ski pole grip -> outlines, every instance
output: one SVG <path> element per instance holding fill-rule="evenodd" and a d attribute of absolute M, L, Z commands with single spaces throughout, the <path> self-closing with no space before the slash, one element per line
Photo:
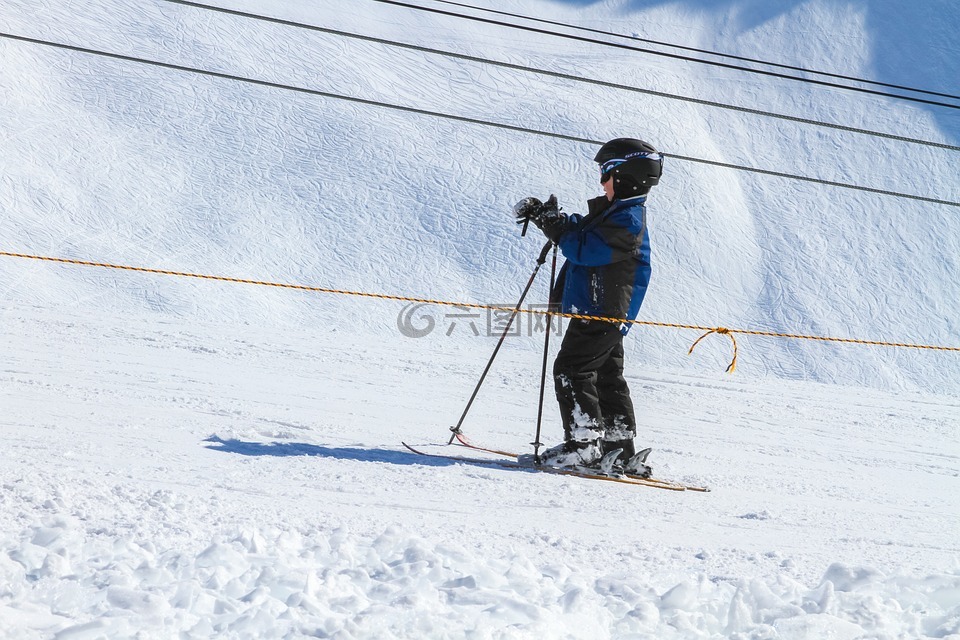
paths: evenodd
<path fill-rule="evenodd" d="M 537 261 L 540 265 L 546 262 L 547 255 L 554 244 L 552 240 L 548 240 L 544 246 Z"/>

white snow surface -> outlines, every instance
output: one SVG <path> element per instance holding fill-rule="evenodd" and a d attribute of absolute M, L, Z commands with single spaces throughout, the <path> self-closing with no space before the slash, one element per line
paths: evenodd
<path fill-rule="evenodd" d="M 696 332 L 636 326 L 627 338 L 627 376 L 656 475 L 713 489 L 684 493 L 424 458 L 404 450 L 401 440 L 440 452 L 493 348 L 485 314 L 432 306 L 414 310 L 412 324 L 435 328 L 419 340 L 399 332 L 403 303 L 46 263 L 0 256 L 0 637 L 9 638 L 869 638 L 960 638 L 960 362 L 957 353 L 738 335 L 739 367 L 729 376 L 730 340 L 713 335 L 686 356 Z M 599 193 L 593 146 L 118 61 L 0 38 L 0 251 L 473 303 L 514 304 L 542 243 L 536 232 L 521 239 L 508 214 L 520 197 L 556 193 L 568 212 Z M 797 124 L 387 47 L 163 2 L 0 0 L 1 32 L 597 140 L 627 135 L 645 138 L 665 152 L 958 201 L 957 152 Z M 960 347 L 960 209 L 672 160 L 649 202 L 655 272 L 641 320 Z M 476 1 L 486 7 L 954 94 L 960 74 L 960 6 L 947 0 L 911 3 L 817 0 Z M 615 82 L 950 144 L 960 144 L 958 111 L 643 55 L 374 3 L 219 0 L 221 6 Z M 507 340 L 464 426 L 474 440 L 525 453 L 534 435 L 543 336 L 523 317 L 521 336 Z M 547 397 L 543 440 L 560 438 L 556 408 Z M 529 301 L 546 298 L 542 272 Z"/>

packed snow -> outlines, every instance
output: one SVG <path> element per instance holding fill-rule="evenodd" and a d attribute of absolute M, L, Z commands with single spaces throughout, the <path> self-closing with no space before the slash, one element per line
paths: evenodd
<path fill-rule="evenodd" d="M 698 332 L 640 325 L 627 336 L 627 374 L 656 476 L 713 489 L 682 493 L 416 456 L 400 443 L 465 454 L 445 444 L 493 348 L 499 317 L 493 313 L 0 257 L 0 636 L 12 638 L 244 637 L 419 638 L 960 638 L 960 354 L 740 335 L 737 371 L 723 373 L 733 354 L 729 337 L 712 335 L 686 355 Z M 522 238 L 509 216 L 514 201 L 556 193 L 568 212 L 600 193 L 591 146 L 118 61 L 0 38 L 0 251 L 397 295 L 513 306 L 543 244 L 536 230 Z M 626 135 L 646 138 L 665 152 L 958 201 L 957 152 L 754 116 L 394 48 L 165 2 L 0 0 L 0 32 L 597 140 Z M 674 161 L 650 199 L 654 276 L 640 320 L 960 347 L 959 209 Z M 911 4 L 854 1 L 477 0 L 490 8 L 954 94 L 960 71 L 960 8 L 947 0 Z M 652 57 L 377 3 L 220 0 L 220 6 L 636 86 L 956 145 L 960 143 L 958 111 Z M 474 441 L 526 453 L 534 436 L 543 333 L 527 315 L 507 341 L 463 426 Z M 543 439 L 560 438 L 555 401 L 547 397 Z M 528 302 L 544 302 L 547 276 L 540 272 Z"/>

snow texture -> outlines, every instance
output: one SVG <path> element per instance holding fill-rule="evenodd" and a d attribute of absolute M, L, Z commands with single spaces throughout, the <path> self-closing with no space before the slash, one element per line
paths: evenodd
<path fill-rule="evenodd" d="M 726 376 L 730 341 L 713 335 L 686 356 L 696 333 L 638 326 L 627 337 L 626 372 L 655 475 L 712 487 L 711 494 L 681 493 L 426 459 L 399 446 L 445 442 L 491 351 L 499 314 L 1 258 L 0 285 L 0 636 L 15 638 L 237 637 L 424 638 L 960 638 L 960 358 L 956 353 L 741 336 L 737 372 Z M 513 306 L 533 268 L 541 237 L 520 237 L 509 213 L 519 198 L 555 194 L 569 213 L 600 193 L 592 145 L 523 134 L 0 39 L 0 250 L 335 288 Z M 627 135 L 644 138 L 665 152 L 958 201 L 957 152 L 727 111 L 296 29 L 164 2 L 0 0 L 0 31 L 227 73 L 597 140 Z M 959 209 L 668 159 L 649 206 L 654 273 L 640 320 L 960 347 Z M 960 6 L 946 0 L 910 4 L 824 0 L 629 0 L 521 0 L 484 5 L 623 33 L 958 94 Z M 636 54 L 376 3 L 222 0 L 222 6 L 625 84 L 959 145 L 960 115 L 954 110 Z M 520 317 L 464 426 L 475 441 L 526 453 L 534 434 L 542 339 L 534 318 Z M 561 436 L 555 405 L 548 397 L 542 438 L 550 445 Z M 529 301 L 545 302 L 545 276 L 541 273 Z"/>

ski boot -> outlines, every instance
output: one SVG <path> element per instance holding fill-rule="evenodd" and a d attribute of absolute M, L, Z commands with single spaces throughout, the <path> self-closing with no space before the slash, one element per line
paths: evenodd
<path fill-rule="evenodd" d="M 555 467 L 594 467 L 601 461 L 601 449 L 597 440 L 585 441 L 576 441 L 570 440 L 545 450 L 540 456 L 541 465 Z M 533 462 L 533 456 L 528 454 L 518 457 L 519 462 Z"/>

